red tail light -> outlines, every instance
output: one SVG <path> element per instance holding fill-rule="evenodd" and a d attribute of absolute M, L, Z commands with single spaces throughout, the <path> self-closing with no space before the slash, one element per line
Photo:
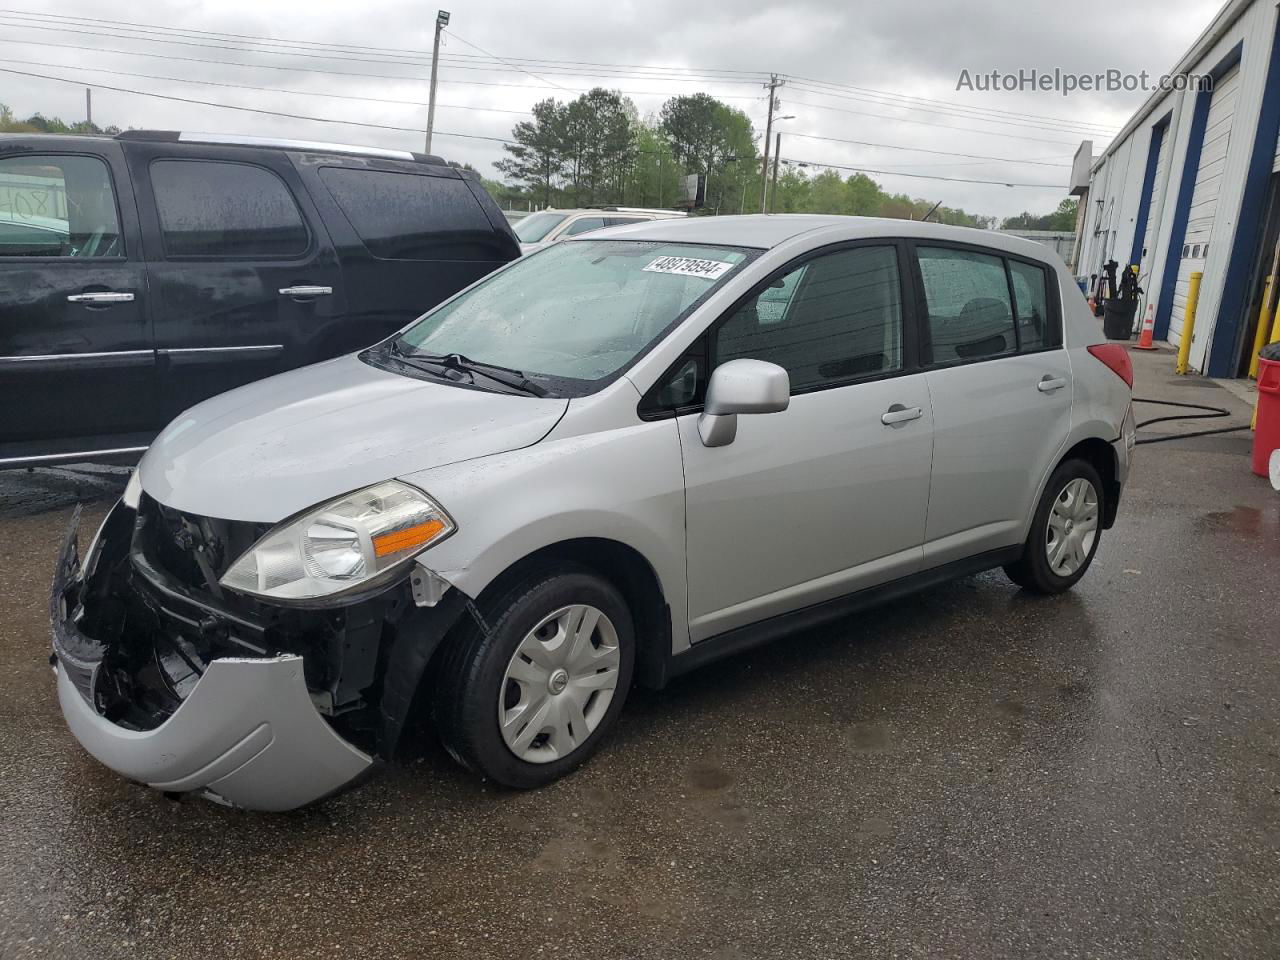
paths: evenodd
<path fill-rule="evenodd" d="M 1133 370 L 1131 358 L 1127 349 L 1120 344 L 1107 343 L 1092 345 L 1087 348 L 1089 352 L 1109 368 L 1132 389 L 1133 383 Z"/>

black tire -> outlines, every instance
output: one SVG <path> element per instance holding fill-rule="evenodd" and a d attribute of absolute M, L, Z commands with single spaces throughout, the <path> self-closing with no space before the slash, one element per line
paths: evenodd
<path fill-rule="evenodd" d="M 1005 573 L 1015 584 L 1029 591 L 1041 594 L 1055 594 L 1063 592 L 1073 586 L 1089 569 L 1101 541 L 1102 527 L 1101 519 L 1105 514 L 1105 490 L 1097 470 L 1088 461 L 1072 459 L 1061 463 L 1051 475 L 1035 511 L 1022 555 L 1017 561 L 1004 566 Z M 1051 568 L 1047 548 L 1049 519 L 1054 503 L 1063 493 L 1068 484 L 1078 479 L 1088 480 L 1096 493 L 1098 518 L 1095 537 L 1083 563 L 1068 576 L 1059 575 Z"/>
<path fill-rule="evenodd" d="M 483 632 L 470 616 L 449 639 L 434 698 L 433 712 L 438 733 L 450 754 L 466 767 L 502 785 L 522 790 L 542 786 L 568 774 L 591 756 L 605 738 L 624 705 L 632 680 L 636 645 L 632 616 L 621 594 L 612 584 L 579 565 L 561 564 L 523 577 L 483 604 L 479 611 L 489 630 Z M 547 762 L 533 763 L 518 757 L 503 739 L 497 712 L 504 676 L 518 646 L 540 621 L 559 608 L 574 604 L 589 604 L 607 615 L 618 637 L 619 664 L 616 689 L 603 717 L 582 743 L 566 755 Z"/>

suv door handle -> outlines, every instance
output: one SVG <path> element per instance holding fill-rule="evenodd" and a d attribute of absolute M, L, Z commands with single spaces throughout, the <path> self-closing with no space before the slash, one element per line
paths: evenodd
<path fill-rule="evenodd" d="M 921 407 L 908 408 L 901 404 L 893 404 L 881 417 L 881 422 L 885 425 L 894 425 L 918 419 L 924 414 Z"/>
<path fill-rule="evenodd" d="M 298 285 L 279 289 L 279 295 L 297 298 L 306 298 L 324 296 L 330 296 L 333 292 L 333 288 L 329 286 Z"/>
<path fill-rule="evenodd" d="M 1067 385 L 1067 380 L 1061 377 L 1057 377 L 1047 374 L 1042 377 L 1036 388 L 1043 393 L 1049 393 Z"/>
<path fill-rule="evenodd" d="M 102 305 L 131 302 L 135 300 L 135 294 L 131 292 L 122 292 L 105 291 L 68 295 L 67 301 L 73 303 L 97 304 Z"/>

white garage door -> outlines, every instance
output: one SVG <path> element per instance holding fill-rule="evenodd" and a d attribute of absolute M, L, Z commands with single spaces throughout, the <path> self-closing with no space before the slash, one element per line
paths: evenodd
<path fill-rule="evenodd" d="M 1168 123 L 1155 134 L 1160 136 L 1159 150 L 1148 203 L 1148 217 L 1141 250 L 1139 284 L 1145 291 L 1151 291 L 1153 287 L 1150 276 L 1155 260 L 1155 247 L 1159 229 L 1163 205 L 1161 201 L 1165 194 L 1171 149 Z"/>
<path fill-rule="evenodd" d="M 1211 238 L 1239 90 L 1240 69 L 1236 67 L 1217 82 L 1213 93 L 1203 140 L 1174 296 L 1169 335 L 1170 343 L 1177 344 L 1180 338 L 1191 272 L 1203 271 Z"/>

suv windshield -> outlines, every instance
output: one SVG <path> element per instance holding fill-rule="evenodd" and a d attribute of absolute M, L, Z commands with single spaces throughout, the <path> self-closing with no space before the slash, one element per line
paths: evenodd
<path fill-rule="evenodd" d="M 562 213 L 540 212 L 524 218 L 515 224 L 513 230 L 521 243 L 536 243 L 541 241 L 552 229 L 563 221 L 567 215 Z"/>
<path fill-rule="evenodd" d="M 513 369 L 562 395 L 583 395 L 630 363 L 756 252 L 738 248 L 647 241 L 585 240 L 559 244 L 508 267 L 420 319 L 389 344 L 401 358 L 459 356 L 476 363 Z"/>

